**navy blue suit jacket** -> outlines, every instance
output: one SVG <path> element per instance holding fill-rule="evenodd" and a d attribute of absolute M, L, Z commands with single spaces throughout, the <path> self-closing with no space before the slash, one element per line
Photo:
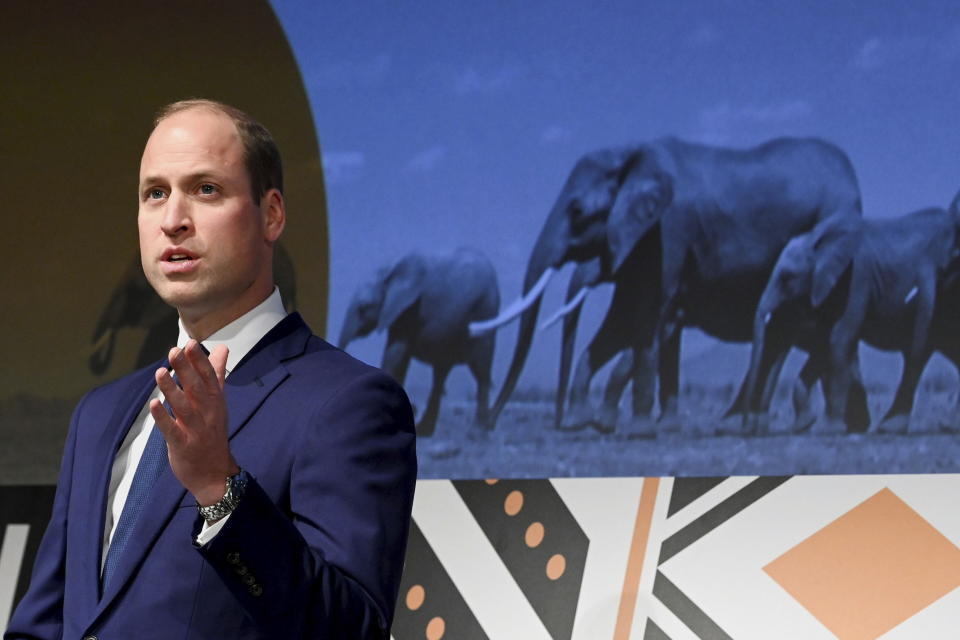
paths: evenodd
<path fill-rule="evenodd" d="M 297 314 L 290 315 L 269 332 L 233 370 L 225 382 L 231 449 L 238 463 L 254 477 L 243 500 L 214 539 L 202 549 L 192 543 L 202 524 L 192 498 L 167 468 L 157 483 L 109 588 L 101 595 L 99 577 L 108 486 L 114 455 L 155 385 L 153 374 L 160 362 L 88 393 L 76 408 L 70 426 L 51 520 L 39 549 L 29 589 L 10 620 L 5 640 L 97 637 L 101 640 L 277 638 L 287 640 L 303 638 L 355 639 L 387 638 L 400 579 L 416 474 L 413 416 L 405 393 L 392 379 L 315 337 Z"/>

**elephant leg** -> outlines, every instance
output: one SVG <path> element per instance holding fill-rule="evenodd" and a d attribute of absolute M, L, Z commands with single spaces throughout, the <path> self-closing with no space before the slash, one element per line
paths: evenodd
<path fill-rule="evenodd" d="M 411 350 L 408 342 L 400 340 L 388 340 L 385 346 L 381 363 L 381 368 L 403 386 L 411 358 Z"/>
<path fill-rule="evenodd" d="M 619 318 L 615 322 L 611 317 L 611 312 L 608 312 L 607 318 L 578 360 L 570 390 L 570 401 L 569 422 L 562 429 L 567 430 L 578 430 L 590 425 L 602 432 L 613 432 L 616 423 L 602 423 L 594 413 L 589 401 L 589 392 L 590 384 L 596 372 L 608 362 L 624 347 L 617 338 L 620 334 Z"/>
<path fill-rule="evenodd" d="M 817 432 L 826 435 L 832 435 L 846 433 L 847 429 L 844 421 L 846 416 L 847 403 L 853 377 L 854 361 L 856 357 L 856 341 L 852 346 L 847 345 L 842 348 L 833 350 L 831 354 L 830 369 L 826 377 L 826 409 L 825 422 L 817 428 Z"/>
<path fill-rule="evenodd" d="M 621 351 L 614 365 L 604 391 L 603 403 L 598 411 L 598 421 L 602 424 L 616 424 L 619 403 L 624 391 L 631 380 L 634 369 L 634 359 L 632 351 L 628 349 Z"/>
<path fill-rule="evenodd" d="M 789 352 L 789 347 L 780 350 L 768 367 L 762 373 L 766 382 L 762 388 L 757 390 L 760 395 L 750 402 L 750 413 L 747 420 L 752 424 L 754 432 L 760 434 L 765 434 L 769 433 L 771 417 L 770 410 L 783 367 Z"/>
<path fill-rule="evenodd" d="M 474 357 L 468 363 L 469 368 L 476 381 L 477 387 L 477 404 L 475 418 L 475 425 L 485 429 L 492 428 L 489 412 L 489 398 L 491 386 L 491 373 L 493 350 L 493 343 L 494 333 L 484 337 L 485 342 L 490 344 L 476 344 Z"/>
<path fill-rule="evenodd" d="M 646 437 L 652 437 L 656 435 L 656 427 L 653 416 L 656 395 L 657 371 L 658 354 L 654 345 L 647 345 L 633 348 L 631 353 L 634 361 L 632 385 L 632 414 L 630 428 L 630 434 Z"/>
<path fill-rule="evenodd" d="M 433 370 L 433 377 L 432 384 L 426 408 L 423 414 L 417 424 L 416 431 L 418 437 L 431 437 L 434 433 L 439 413 L 440 402 L 443 394 L 445 383 L 451 369 L 450 365 L 434 365 Z"/>
<path fill-rule="evenodd" d="M 567 392 L 569 381 L 578 324 L 582 306 L 578 306 L 563 318 L 563 323 L 561 343 L 560 365 L 558 373 L 558 384 L 555 402 L 554 425 L 555 429 L 560 429 L 564 423 L 564 412 L 566 404 Z M 576 293 L 568 292 L 568 299 Z"/>
<path fill-rule="evenodd" d="M 682 327 L 678 326 L 672 327 L 672 331 L 666 332 L 663 339 L 659 341 L 659 379 L 660 383 L 659 394 L 661 413 L 658 430 L 665 433 L 680 431 L 681 427 L 678 411 L 679 381 L 679 361 Z"/>
<path fill-rule="evenodd" d="M 823 354 L 817 351 L 811 351 L 792 387 L 792 403 L 794 411 L 794 422 L 791 428 L 791 432 L 798 433 L 808 430 L 816 421 L 816 416 L 811 406 L 811 395 L 815 384 L 824 374 L 824 364 L 825 358 Z"/>
<path fill-rule="evenodd" d="M 954 394 L 952 407 L 947 410 L 947 414 L 938 421 L 938 426 L 941 431 L 952 433 L 960 432 L 960 388 Z M 960 373 L 960 348 L 955 348 L 951 346 L 941 348 L 941 351 L 946 358 L 950 360 L 956 370 Z"/>
<path fill-rule="evenodd" d="M 756 379 L 761 382 L 750 392 L 750 371 L 748 371 L 741 382 L 737 395 L 723 416 L 717 433 L 725 435 L 749 435 L 766 434 L 769 429 L 769 409 L 774 391 L 784 362 L 789 351 L 789 345 L 768 340 L 756 373 Z"/>
<path fill-rule="evenodd" d="M 920 377 L 926 364 L 927 358 L 923 356 L 917 357 L 904 353 L 904 369 L 893 402 L 876 429 L 878 433 L 895 434 L 905 434 L 908 430 L 910 413 L 912 409 L 916 388 Z"/>
<path fill-rule="evenodd" d="M 869 429 L 870 421 L 868 398 L 860 368 L 859 359 L 856 359 L 853 366 L 851 382 L 849 389 L 845 420 L 849 433 L 865 433 Z"/>

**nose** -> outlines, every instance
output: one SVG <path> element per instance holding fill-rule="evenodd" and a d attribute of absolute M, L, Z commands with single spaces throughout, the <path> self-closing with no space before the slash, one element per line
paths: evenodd
<path fill-rule="evenodd" d="M 161 229 L 167 236 L 176 236 L 190 229 L 192 224 L 188 203 L 184 197 L 176 191 L 169 195 L 161 222 Z"/>

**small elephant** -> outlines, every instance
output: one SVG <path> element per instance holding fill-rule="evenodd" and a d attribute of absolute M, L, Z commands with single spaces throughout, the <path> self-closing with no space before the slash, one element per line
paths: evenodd
<path fill-rule="evenodd" d="M 894 219 L 866 220 L 849 269 L 831 250 L 823 234 L 815 231 L 793 238 L 782 251 L 756 310 L 748 387 L 749 402 L 758 416 L 767 412 L 779 368 L 791 346 L 799 346 L 811 355 L 794 387 L 795 429 L 804 429 L 814 422 L 808 403 L 810 390 L 818 378 L 823 380 L 827 417 L 820 430 L 830 433 L 865 431 L 869 424 L 865 391 L 860 377 L 857 350 L 860 339 L 879 349 L 901 351 L 905 365 L 892 405 L 876 428 L 878 432 L 906 433 L 916 387 L 925 365 L 934 351 L 938 350 L 960 367 L 960 345 L 954 325 L 960 298 L 957 283 L 960 264 L 960 217 L 953 207 L 949 212 L 941 208 L 924 209 Z M 811 302 L 811 284 L 816 273 L 828 270 L 845 273 L 819 307 Z"/>
<path fill-rule="evenodd" d="M 489 403 L 492 363 L 495 345 L 495 333 L 471 338 L 468 329 L 469 323 L 497 316 L 500 302 L 496 272 L 487 257 L 476 248 L 462 247 L 449 254 L 439 255 L 408 254 L 391 267 L 381 268 L 373 279 L 357 289 L 347 309 L 338 343 L 344 350 L 351 341 L 376 331 L 387 330 L 388 334 L 381 367 L 402 384 L 405 379 L 410 359 L 415 358 L 433 367 L 433 381 L 427 405 L 417 425 L 417 436 L 428 437 L 434 433 L 446 378 L 454 365 L 466 363 L 477 382 L 476 424 L 485 428 L 490 428 Z"/>

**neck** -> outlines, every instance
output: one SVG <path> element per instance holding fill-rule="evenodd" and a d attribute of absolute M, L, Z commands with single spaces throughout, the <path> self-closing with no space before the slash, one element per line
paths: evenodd
<path fill-rule="evenodd" d="M 202 341 L 249 312 L 269 298 L 273 291 L 272 283 L 265 293 L 236 300 L 233 304 L 223 308 L 211 311 L 197 312 L 182 308 L 177 308 L 182 323 L 189 336 L 198 341 Z"/>

